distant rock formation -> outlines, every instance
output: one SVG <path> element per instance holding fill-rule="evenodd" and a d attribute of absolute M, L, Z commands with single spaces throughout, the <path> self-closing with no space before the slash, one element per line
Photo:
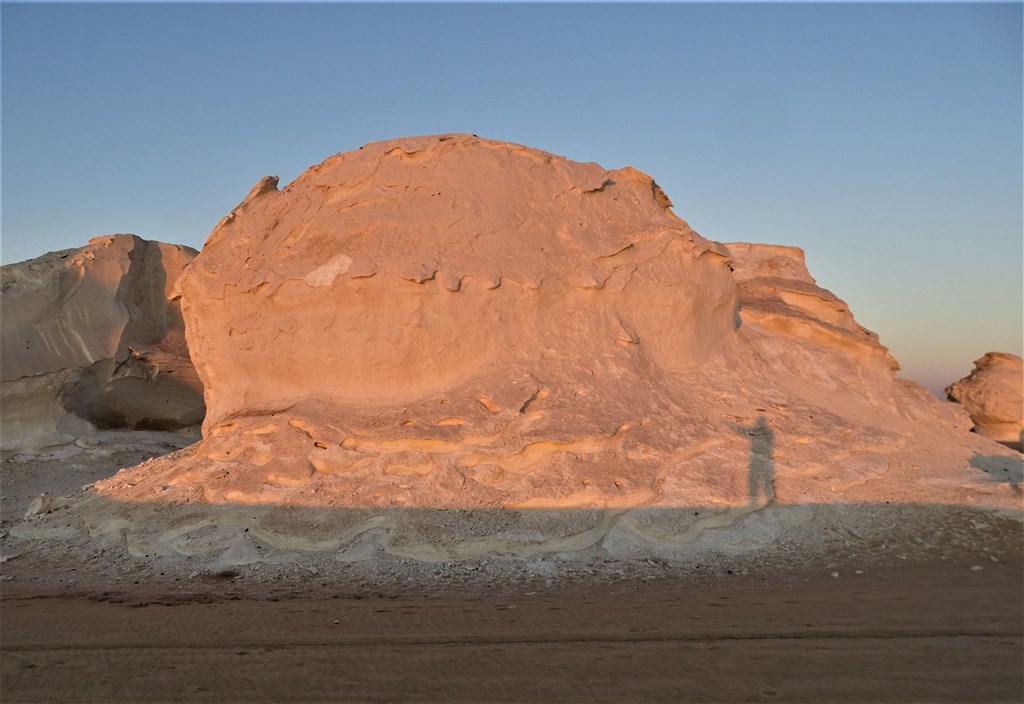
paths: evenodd
<path fill-rule="evenodd" d="M 974 368 L 969 375 L 946 388 L 948 398 L 963 405 L 973 421 L 975 432 L 993 440 L 1012 445 L 1020 450 L 1024 439 L 1024 360 L 1020 357 L 1009 353 L 990 352 L 974 362 Z"/>
<path fill-rule="evenodd" d="M 35 259 L 2 267 L 2 361 L 0 379 L 3 448 L 39 447 L 73 441 L 97 428 L 176 429 L 200 423 L 204 414 L 201 387 L 188 355 L 179 305 L 168 297 L 184 266 L 197 255 L 191 248 L 147 241 L 133 235 L 114 235 L 94 238 L 83 248 L 50 253 Z"/>

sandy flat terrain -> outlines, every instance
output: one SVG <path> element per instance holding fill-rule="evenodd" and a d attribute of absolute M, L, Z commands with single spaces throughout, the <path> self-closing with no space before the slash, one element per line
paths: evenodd
<path fill-rule="evenodd" d="M 4 702 L 495 701 L 802 701 L 809 702 L 900 701 L 1019 701 L 1024 687 L 1023 589 L 1021 560 L 973 565 L 961 560 L 927 562 L 841 575 L 792 573 L 767 580 L 762 575 L 649 586 L 622 584 L 592 588 L 583 583 L 535 593 L 505 593 L 497 583 L 477 596 L 440 591 L 432 596 L 367 595 L 311 596 L 267 601 L 238 583 L 171 598 L 141 587 L 132 593 L 68 594 L 8 587 L 2 605 L 2 681 Z"/>

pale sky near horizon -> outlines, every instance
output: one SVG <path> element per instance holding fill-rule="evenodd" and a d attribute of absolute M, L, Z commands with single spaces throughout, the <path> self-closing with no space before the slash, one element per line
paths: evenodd
<path fill-rule="evenodd" d="M 283 184 L 333 153 L 401 135 L 461 132 L 520 143 L 610 168 L 632 165 L 654 176 L 675 203 L 675 212 L 711 240 L 782 243 L 803 247 L 815 279 L 849 303 L 859 323 L 877 332 L 904 366 L 904 376 L 936 390 L 970 372 L 973 360 L 992 350 L 1021 354 L 1024 311 L 1022 227 L 1022 4 L 707 4 L 591 5 L 121 4 L 2 4 L 2 262 L 8 263 L 83 244 L 96 235 L 123 232 L 199 248 L 213 227 L 263 175 L 278 174 Z"/>

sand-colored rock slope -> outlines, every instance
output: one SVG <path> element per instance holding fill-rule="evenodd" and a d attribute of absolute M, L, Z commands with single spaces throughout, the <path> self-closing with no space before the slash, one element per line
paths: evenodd
<path fill-rule="evenodd" d="M 92 434 L 96 428 L 176 429 L 200 423 L 204 415 L 202 388 L 189 359 L 179 305 L 167 297 L 184 267 L 197 253 L 190 248 L 147 241 L 133 235 L 114 235 L 94 238 L 83 248 L 50 253 L 32 260 L 2 267 L 2 357 L 0 363 L 0 400 L 3 449 L 36 448 L 79 440 Z"/>
<path fill-rule="evenodd" d="M 334 551 L 340 560 L 358 559 L 370 535 L 384 552 L 424 560 L 457 559 L 488 554 L 568 553 L 589 549 L 670 554 L 710 540 L 723 549 L 749 550 L 813 519 L 815 507 L 901 503 L 1015 506 L 1016 494 L 970 464 L 977 456 L 1011 457 L 1010 451 L 971 433 L 966 412 L 895 376 L 897 365 L 875 336 L 858 325 L 842 300 L 815 284 L 795 247 L 710 242 L 673 213 L 668 198 L 650 177 L 632 168 L 610 170 L 517 145 L 457 134 L 390 140 L 332 156 L 279 190 L 276 178 L 264 178 L 217 227 L 179 282 L 186 333 L 208 406 L 202 442 L 101 481 L 77 514 L 91 536 L 126 543 L 133 554 L 217 554 L 226 562 L 261 561 L 275 550 Z"/>
<path fill-rule="evenodd" d="M 1024 441 L 1024 361 L 1021 357 L 1008 353 L 990 352 L 974 362 L 974 368 L 968 376 L 947 387 L 946 392 L 950 400 L 963 404 L 975 425 L 975 432 L 999 442 L 1014 444 L 1019 448 Z"/>

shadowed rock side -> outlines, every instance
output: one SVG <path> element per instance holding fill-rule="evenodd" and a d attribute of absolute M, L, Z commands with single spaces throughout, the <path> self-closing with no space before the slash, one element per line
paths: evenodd
<path fill-rule="evenodd" d="M 56 252 L 2 268 L 2 379 L 3 449 L 35 448 L 73 441 L 91 435 L 96 428 L 158 429 L 171 430 L 199 424 L 204 416 L 202 389 L 189 357 L 179 305 L 168 298 L 172 285 L 196 252 L 189 248 L 144 240 L 132 235 L 114 235 L 94 238 L 84 248 Z"/>
<path fill-rule="evenodd" d="M 1006 353 L 990 352 L 974 362 L 974 368 L 969 375 L 946 388 L 948 398 L 963 405 L 975 425 L 974 430 L 981 435 L 1021 450 L 1024 443 L 1024 361 L 1021 357 Z"/>
<path fill-rule="evenodd" d="M 785 505 L 910 502 L 1015 506 L 1014 491 L 969 464 L 972 457 L 1010 452 L 972 433 L 964 411 L 895 376 L 896 362 L 838 298 L 814 284 L 796 248 L 710 242 L 671 212 L 668 200 L 651 178 L 631 168 L 610 171 L 524 147 L 460 134 L 377 142 L 317 164 L 279 191 L 275 178 L 265 179 L 218 225 L 179 283 L 188 342 L 205 390 L 208 411 L 201 443 L 123 471 L 68 509 L 94 539 L 147 546 L 145 553 L 204 551 L 238 561 L 265 559 L 264 547 L 349 553 L 370 532 L 406 535 L 401 554 L 425 559 L 572 551 L 605 546 L 614 526 L 619 553 L 645 545 L 672 552 L 728 534 L 737 545 L 762 546 L 815 514 Z M 345 514 L 345 526 L 327 519 Z M 323 522 L 308 519 L 319 507 Z"/>

